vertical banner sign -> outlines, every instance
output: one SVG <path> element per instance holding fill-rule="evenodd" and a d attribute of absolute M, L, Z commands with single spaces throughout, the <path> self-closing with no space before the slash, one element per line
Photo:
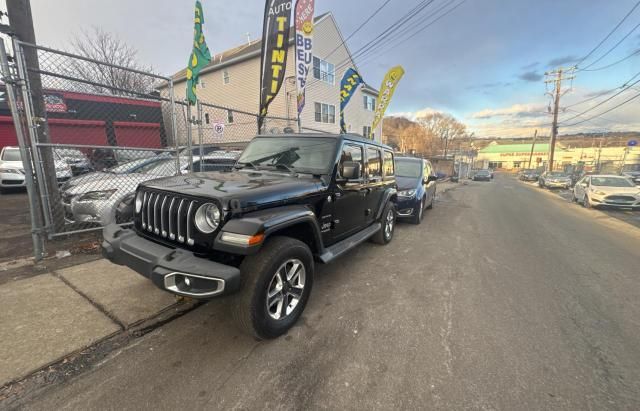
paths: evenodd
<path fill-rule="evenodd" d="M 290 33 L 292 0 L 267 0 L 265 10 L 261 59 L 260 108 L 259 106 L 258 129 L 260 133 L 264 119 L 267 114 L 269 104 L 277 95 L 282 85 L 285 75 Z"/>
<path fill-rule="evenodd" d="M 313 36 L 314 24 L 313 20 L 314 16 L 314 0 L 297 0 L 295 8 L 295 27 L 296 61 L 295 59 L 297 90 L 297 104 L 298 116 L 300 115 L 305 105 L 305 89 L 310 66 L 312 61 Z"/>
<path fill-rule="evenodd" d="M 363 80 L 359 73 L 353 68 L 349 68 L 345 73 L 341 81 L 340 94 L 340 123 L 341 133 L 347 133 L 346 126 L 344 119 L 344 111 L 351 98 L 355 93 L 359 85 L 363 83 Z"/>
<path fill-rule="evenodd" d="M 188 63 L 186 75 L 187 79 L 187 88 L 186 93 L 188 101 L 191 105 L 195 105 L 197 100 L 196 91 L 196 86 L 198 82 L 200 71 L 210 62 L 211 58 L 210 52 L 206 43 L 202 29 L 204 21 L 202 6 L 200 1 L 196 1 L 195 7 L 194 26 L 194 34 L 193 49 Z"/>
<path fill-rule="evenodd" d="M 376 129 L 383 117 L 389 104 L 398 83 L 405 73 L 404 70 L 401 66 L 397 66 L 390 69 L 385 76 L 380 89 L 372 127 L 372 131 Z"/>

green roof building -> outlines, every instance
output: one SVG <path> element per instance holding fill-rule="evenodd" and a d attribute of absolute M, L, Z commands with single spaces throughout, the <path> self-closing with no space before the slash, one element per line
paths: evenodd
<path fill-rule="evenodd" d="M 550 144 L 546 143 L 536 143 L 532 157 L 531 154 L 532 144 L 501 144 L 494 142 L 486 147 L 478 151 L 478 163 L 475 167 L 508 170 L 514 170 L 526 168 L 536 168 L 545 166 L 547 162 Z M 561 153 L 565 149 L 556 144 L 556 153 Z M 531 156 L 531 165 L 528 164 Z"/>

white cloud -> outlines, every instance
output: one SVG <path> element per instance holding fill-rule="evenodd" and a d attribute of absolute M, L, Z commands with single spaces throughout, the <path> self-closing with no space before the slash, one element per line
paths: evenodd
<path fill-rule="evenodd" d="M 393 117 L 403 117 L 408 119 L 414 121 L 418 118 L 423 117 L 429 114 L 438 113 L 446 113 L 442 111 L 428 107 L 412 112 L 402 112 L 390 113 L 386 116 Z"/>
<path fill-rule="evenodd" d="M 540 117 L 547 114 L 547 107 L 541 104 L 515 104 L 509 107 L 492 109 L 488 108 L 471 114 L 468 118 L 475 119 L 488 119 L 496 117 Z"/>
<path fill-rule="evenodd" d="M 562 98 L 559 119 L 559 134 L 569 134 L 587 132 L 629 131 L 640 130 L 640 118 L 637 113 L 640 109 L 640 97 L 605 114 L 603 113 L 637 94 L 637 90 L 630 90 L 611 100 L 603 103 L 608 98 L 615 93 L 602 94 L 602 90 L 579 88 Z M 518 103 L 508 107 L 489 108 L 469 114 L 466 119 L 469 130 L 475 132 L 477 136 L 496 137 L 519 137 L 532 136 L 536 128 L 539 135 L 548 136 L 550 132 L 552 116 L 547 112 L 547 105 L 543 102 Z M 573 105 L 590 98 L 592 99 L 581 104 Z"/>

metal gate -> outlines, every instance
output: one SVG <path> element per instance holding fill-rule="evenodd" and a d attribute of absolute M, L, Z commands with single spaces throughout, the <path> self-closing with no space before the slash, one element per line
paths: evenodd
<path fill-rule="evenodd" d="M 173 174 L 184 168 L 183 162 L 191 160 L 180 155 L 177 143 L 177 107 L 170 78 L 134 70 L 44 47 L 13 40 L 13 65 L 9 63 L 3 43 L 0 52 L 1 63 L 24 169 L 24 182 L 29 195 L 36 260 L 44 256 L 44 239 L 98 229 L 109 223 L 125 224 L 129 221 L 130 205 L 138 183 L 157 176 Z"/>

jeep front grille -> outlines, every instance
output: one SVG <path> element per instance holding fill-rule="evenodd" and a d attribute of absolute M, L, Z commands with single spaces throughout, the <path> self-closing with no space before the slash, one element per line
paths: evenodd
<path fill-rule="evenodd" d="M 193 232 L 193 219 L 195 211 L 199 205 L 198 201 L 167 193 L 148 191 L 143 191 L 142 207 L 140 211 L 140 226 L 142 230 L 160 237 L 189 245 L 194 245 Z"/>

